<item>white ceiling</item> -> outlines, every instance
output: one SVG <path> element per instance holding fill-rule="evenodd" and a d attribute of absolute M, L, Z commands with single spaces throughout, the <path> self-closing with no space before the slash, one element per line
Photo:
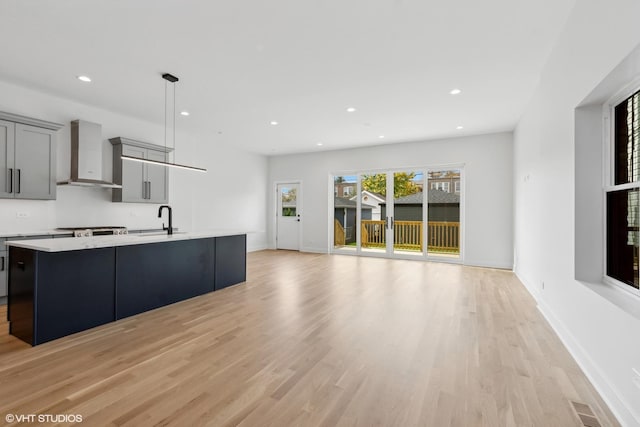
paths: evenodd
<path fill-rule="evenodd" d="M 541 69 L 576 0 L 239 0 L 217 1 L 195 0 L 0 0 L 0 36 L 2 40 L 0 78 L 89 104 L 164 124 L 164 81 L 160 76 L 164 71 L 177 75 L 177 109 L 190 111 L 191 117 L 178 117 L 178 130 L 203 132 L 212 138 L 202 143 L 231 144 L 257 153 L 270 154 L 312 151 L 512 130 L 533 92 Z M 94 80 L 86 85 L 75 78 L 84 73 Z M 463 93 L 454 97 L 448 92 L 459 87 Z M 348 114 L 346 107 L 355 107 L 358 111 Z"/>

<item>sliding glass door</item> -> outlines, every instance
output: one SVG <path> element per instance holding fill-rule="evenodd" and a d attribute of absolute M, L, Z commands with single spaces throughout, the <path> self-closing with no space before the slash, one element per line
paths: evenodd
<path fill-rule="evenodd" d="M 462 192 L 461 169 L 449 169 L 429 170 L 427 179 L 428 187 L 428 197 L 427 210 L 428 214 L 427 245 L 429 256 L 442 259 L 460 259 L 461 251 L 461 198 Z"/>
<path fill-rule="evenodd" d="M 462 235 L 461 218 L 462 168 L 408 169 L 337 174 L 332 177 L 334 187 L 332 236 L 334 252 L 412 259 L 437 259 L 454 261 L 460 259 Z"/>
<path fill-rule="evenodd" d="M 392 251 L 395 254 L 416 257 L 424 256 L 426 249 L 424 235 L 424 188 L 423 183 L 424 172 L 419 171 L 401 171 L 393 173 L 393 198 L 387 202 L 390 207 L 391 221 L 394 237 Z"/>
<path fill-rule="evenodd" d="M 392 231 L 389 226 L 388 217 L 388 212 L 385 212 L 385 206 L 389 185 L 388 180 L 391 174 L 385 173 L 366 173 L 360 175 L 359 215 L 360 247 L 363 253 L 386 254 L 389 250 L 389 244 L 392 240 Z"/>

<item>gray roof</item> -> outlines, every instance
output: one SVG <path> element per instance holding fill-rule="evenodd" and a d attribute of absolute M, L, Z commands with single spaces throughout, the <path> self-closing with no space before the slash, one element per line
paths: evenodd
<path fill-rule="evenodd" d="M 357 206 L 357 201 L 351 200 L 347 198 L 339 197 L 335 197 L 334 200 L 334 208 L 354 208 L 354 210 Z M 369 210 L 373 209 L 370 206 L 362 205 L 362 209 L 365 210 Z"/>
<path fill-rule="evenodd" d="M 440 190 L 433 189 L 428 191 L 428 203 L 439 204 L 460 204 L 460 194 L 450 193 Z M 423 192 L 419 192 L 413 194 L 397 198 L 393 201 L 395 205 L 402 204 L 422 204 L 423 200 Z"/>

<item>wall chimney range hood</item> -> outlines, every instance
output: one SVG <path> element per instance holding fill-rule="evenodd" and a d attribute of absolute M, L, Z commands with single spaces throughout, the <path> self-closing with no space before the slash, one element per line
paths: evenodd
<path fill-rule="evenodd" d="M 102 126 L 98 124 L 82 120 L 75 120 L 71 122 L 71 162 L 70 179 L 56 184 L 61 185 L 67 185 L 102 188 L 122 188 L 122 186 L 102 179 Z"/>

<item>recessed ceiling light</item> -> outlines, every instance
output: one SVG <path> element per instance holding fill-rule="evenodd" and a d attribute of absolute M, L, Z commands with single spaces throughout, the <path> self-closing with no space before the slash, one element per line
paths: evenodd
<path fill-rule="evenodd" d="M 323 143 L 321 142 L 319 142 L 315 145 L 319 146 L 323 146 Z"/>
<path fill-rule="evenodd" d="M 456 129 L 460 130 L 464 128 L 463 126 L 457 126 Z"/>
<path fill-rule="evenodd" d="M 450 92 L 451 95 L 456 95 L 461 93 L 461 90 L 456 88 L 454 90 L 453 88 Z"/>
<path fill-rule="evenodd" d="M 90 77 L 83 75 L 79 75 L 81 76 L 77 76 L 77 79 L 84 82 L 90 82 L 92 81 Z"/>
<path fill-rule="evenodd" d="M 278 122 L 276 121 L 271 121 L 270 124 L 274 126 L 278 125 Z"/>
<path fill-rule="evenodd" d="M 180 114 L 183 116 L 188 116 L 191 114 L 187 111 L 182 111 Z"/>
<path fill-rule="evenodd" d="M 348 112 L 354 112 L 357 110 L 353 107 L 350 107 L 345 110 Z"/>
<path fill-rule="evenodd" d="M 379 135 L 380 140 L 381 139 L 384 139 L 386 137 L 383 135 Z"/>

